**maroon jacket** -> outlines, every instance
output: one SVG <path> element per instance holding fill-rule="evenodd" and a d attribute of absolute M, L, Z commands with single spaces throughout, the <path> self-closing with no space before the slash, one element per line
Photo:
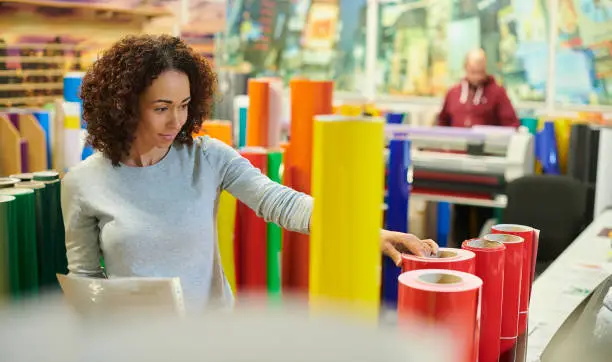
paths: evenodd
<path fill-rule="evenodd" d="M 443 107 L 438 117 L 438 125 L 442 126 L 463 127 L 470 127 L 474 125 L 492 125 L 516 127 L 520 126 L 520 122 L 508 97 L 504 88 L 496 83 L 493 77 L 489 76 L 481 86 L 477 87 L 469 86 L 466 80 L 462 80 L 459 84 L 451 88 L 447 93 Z"/>

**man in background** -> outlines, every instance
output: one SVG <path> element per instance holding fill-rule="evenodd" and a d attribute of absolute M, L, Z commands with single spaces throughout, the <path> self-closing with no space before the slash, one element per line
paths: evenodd
<path fill-rule="evenodd" d="M 469 51 L 466 57 L 465 64 L 465 76 L 459 83 L 448 90 L 445 98 L 443 107 L 438 117 L 438 126 L 463 127 L 471 127 L 475 125 L 503 126 L 514 127 L 520 126 L 520 122 L 504 88 L 496 82 L 492 76 L 487 73 L 487 61 L 485 52 L 481 49 Z M 486 220 L 493 217 L 493 208 L 474 207 L 463 205 L 454 205 L 455 215 L 453 225 L 455 242 L 459 243 L 469 238 L 476 237 Z"/>

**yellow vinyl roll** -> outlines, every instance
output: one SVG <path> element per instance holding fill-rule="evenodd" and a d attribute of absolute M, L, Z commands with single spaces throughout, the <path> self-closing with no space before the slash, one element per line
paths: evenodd
<path fill-rule="evenodd" d="M 69 129 L 79 129 L 81 128 L 81 124 L 79 116 L 75 115 L 65 115 L 64 122 L 64 128 Z"/>
<path fill-rule="evenodd" d="M 221 260 L 225 275 L 234 293 L 236 292 L 236 284 L 234 250 L 234 234 L 237 202 L 235 198 L 226 191 L 222 191 L 219 197 L 218 211 L 217 216 L 217 227 L 219 248 L 221 257 Z"/>
<path fill-rule="evenodd" d="M 357 105 L 346 104 L 339 106 L 339 109 L 340 115 L 345 116 L 358 117 L 362 115 L 363 111 L 363 109 L 361 105 Z"/>
<path fill-rule="evenodd" d="M 329 307 L 347 311 L 372 320 L 378 319 L 380 299 L 380 232 L 382 225 L 382 209 L 384 186 L 383 129 L 384 121 L 380 118 L 329 115 L 315 117 L 314 128 L 312 191 L 315 200 L 311 225 L 309 298 L 311 307 L 315 313 Z"/>
<path fill-rule="evenodd" d="M 558 161 L 561 174 L 566 174 L 567 170 L 567 162 L 569 150 L 569 140 L 571 131 L 572 121 L 569 119 L 555 119 L 555 134 L 557 142 L 558 152 Z"/>

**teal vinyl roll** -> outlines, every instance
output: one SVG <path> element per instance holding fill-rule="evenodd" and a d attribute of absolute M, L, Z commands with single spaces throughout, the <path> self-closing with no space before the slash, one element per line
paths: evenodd
<path fill-rule="evenodd" d="M 247 119 L 248 110 L 247 107 L 240 107 L 239 110 L 239 127 L 238 144 L 238 148 L 241 148 L 246 146 L 247 124 L 248 120 Z"/>

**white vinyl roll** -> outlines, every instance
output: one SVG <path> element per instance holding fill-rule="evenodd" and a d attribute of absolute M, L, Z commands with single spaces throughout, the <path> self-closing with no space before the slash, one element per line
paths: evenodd
<path fill-rule="evenodd" d="M 594 217 L 596 217 L 602 213 L 606 209 L 612 207 L 612 127 L 602 127 L 600 131 L 597 169 L 596 188 L 595 192 Z"/>

